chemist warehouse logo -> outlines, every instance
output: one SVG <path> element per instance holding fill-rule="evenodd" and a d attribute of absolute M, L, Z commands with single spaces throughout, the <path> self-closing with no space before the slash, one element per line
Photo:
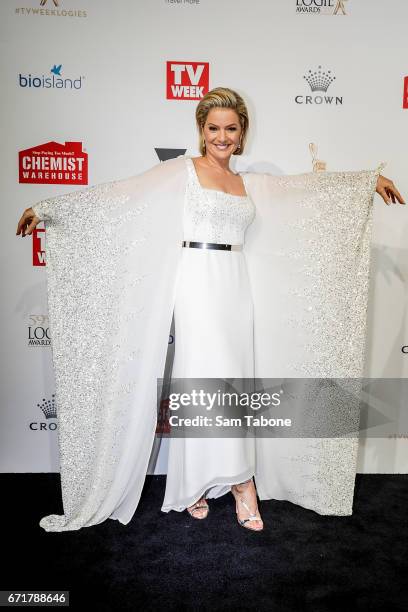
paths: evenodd
<path fill-rule="evenodd" d="M 345 5 L 350 0 L 296 0 L 296 12 L 299 14 L 330 15 L 346 15 Z"/>
<path fill-rule="evenodd" d="M 332 83 L 335 81 L 336 77 L 332 75 L 331 70 L 323 70 L 320 64 L 317 69 L 313 71 L 309 69 L 308 73 L 303 76 L 309 87 L 311 92 L 311 95 L 304 95 L 300 94 L 294 97 L 297 104 L 339 105 L 343 105 L 343 97 L 335 95 L 329 94 L 327 92 Z M 317 92 L 323 92 L 323 94 Z"/>
<path fill-rule="evenodd" d="M 88 185 L 88 154 L 82 150 L 82 143 L 74 141 L 67 141 L 63 144 L 52 141 L 40 145 L 29 148 L 19 152 L 19 183 L 26 183 L 49 184 L 63 184 L 84 185 Z"/>
<path fill-rule="evenodd" d="M 193 100 L 197 100 L 202 98 L 209 90 L 209 63 L 203 62 L 189 62 L 167 61 L 166 68 L 166 99 Z"/>
<path fill-rule="evenodd" d="M 65 76 L 62 72 L 62 64 L 57 65 L 55 63 L 52 68 L 49 70 L 50 76 L 43 74 L 40 75 L 26 74 L 19 73 L 18 83 L 21 88 L 28 89 L 61 89 L 78 90 L 82 88 L 84 77 L 83 75 L 75 78 Z"/>

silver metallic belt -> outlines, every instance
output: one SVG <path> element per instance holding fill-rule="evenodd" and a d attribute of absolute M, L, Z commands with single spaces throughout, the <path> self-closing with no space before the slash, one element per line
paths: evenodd
<path fill-rule="evenodd" d="M 241 251 L 243 245 L 241 244 L 233 245 L 229 244 L 215 243 L 202 242 L 190 241 L 185 241 L 185 239 L 182 243 L 183 248 L 184 247 L 194 248 L 215 249 Z"/>

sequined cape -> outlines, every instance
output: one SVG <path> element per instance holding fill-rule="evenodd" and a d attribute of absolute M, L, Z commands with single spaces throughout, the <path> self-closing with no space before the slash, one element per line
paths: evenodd
<path fill-rule="evenodd" d="M 61 483 L 64 514 L 44 516 L 39 525 L 47 531 L 75 530 L 114 518 L 127 525 L 138 506 L 156 430 L 157 379 L 163 376 L 181 252 L 183 208 L 187 177 L 185 156 L 160 163 L 139 175 L 96 185 L 38 202 L 32 208 L 46 226 L 46 264 L 48 309 L 55 379 Z M 368 292 L 373 195 L 382 164 L 374 170 L 308 173 L 284 176 L 250 172 L 242 173 L 246 189 L 256 208 L 256 217 L 246 231 L 244 248 L 254 305 L 254 343 L 255 377 L 357 377 L 362 375 Z M 333 438 L 272 439 L 258 439 L 255 481 L 260 499 L 285 499 L 322 514 L 349 515 L 352 509 L 358 440 Z"/>

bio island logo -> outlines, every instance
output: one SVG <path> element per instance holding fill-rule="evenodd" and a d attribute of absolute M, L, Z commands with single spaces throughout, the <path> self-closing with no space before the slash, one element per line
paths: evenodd
<path fill-rule="evenodd" d="M 62 73 L 62 64 L 57 65 L 55 64 L 50 70 L 51 76 L 46 76 L 45 74 L 39 75 L 33 75 L 30 73 L 27 75 L 19 73 L 19 86 L 25 88 L 50 89 L 58 88 L 61 89 L 74 89 L 78 90 L 82 88 L 84 76 L 80 76 L 75 78 L 69 77 L 65 77 Z"/>

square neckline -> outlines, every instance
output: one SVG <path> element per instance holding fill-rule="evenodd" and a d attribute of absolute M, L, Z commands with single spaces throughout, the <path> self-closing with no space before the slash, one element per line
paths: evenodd
<path fill-rule="evenodd" d="M 241 177 L 246 193 L 245 195 L 230 194 L 230 192 L 226 192 L 222 190 L 214 189 L 210 188 L 206 188 L 201 185 L 192 157 L 191 156 L 186 158 L 187 161 L 189 161 L 192 167 L 193 173 L 196 181 L 201 190 L 205 191 L 209 191 L 231 196 L 236 198 L 247 199 L 249 198 L 246 187 L 245 182 L 243 177 Z"/>

